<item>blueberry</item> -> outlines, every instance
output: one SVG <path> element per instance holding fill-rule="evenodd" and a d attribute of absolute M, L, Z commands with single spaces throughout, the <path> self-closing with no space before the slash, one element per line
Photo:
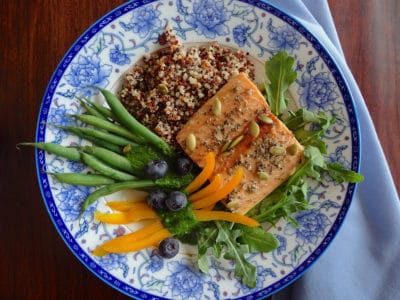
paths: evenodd
<path fill-rule="evenodd" d="M 179 251 L 179 241 L 175 238 L 165 238 L 159 245 L 159 252 L 162 257 L 167 258 L 171 258 L 175 256 L 176 256 Z"/>
<path fill-rule="evenodd" d="M 178 211 L 183 208 L 186 207 L 188 201 L 186 195 L 182 192 L 178 191 L 174 191 L 170 193 L 165 201 L 165 204 L 168 209 L 172 211 Z"/>
<path fill-rule="evenodd" d="M 165 202 L 167 195 L 164 191 L 160 190 L 155 190 L 150 192 L 146 199 L 147 200 L 147 204 L 152 208 L 157 211 L 160 211 L 165 210 L 166 207 Z"/>
<path fill-rule="evenodd" d="M 161 178 L 165 176 L 168 170 L 168 165 L 166 161 L 164 160 L 154 160 L 152 161 L 151 161 L 146 165 L 144 170 L 146 178 L 154 180 L 157 179 Z"/>
<path fill-rule="evenodd" d="M 176 173 L 180 175 L 184 175 L 189 173 L 192 169 L 193 165 L 192 161 L 189 158 L 185 157 L 180 157 L 176 159 L 175 164 L 174 163 Z"/>

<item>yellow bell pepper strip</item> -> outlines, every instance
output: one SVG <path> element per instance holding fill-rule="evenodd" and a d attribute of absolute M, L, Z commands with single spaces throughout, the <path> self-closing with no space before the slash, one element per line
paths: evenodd
<path fill-rule="evenodd" d="M 113 201 L 107 202 L 107 206 L 114 210 L 121 211 L 127 211 L 134 207 L 137 203 L 141 203 L 145 201 L 147 196 L 139 196 L 128 200 L 122 201 Z"/>
<path fill-rule="evenodd" d="M 127 224 L 142 220 L 149 219 L 154 219 L 159 218 L 156 212 L 152 209 L 145 203 L 137 203 L 134 207 L 127 211 L 120 213 L 104 213 L 97 211 L 94 212 L 94 218 L 99 221 L 110 224 Z"/>
<path fill-rule="evenodd" d="M 101 246 L 99 247 L 98 247 L 91 252 L 94 255 L 100 257 L 104 256 L 108 254 L 109 254 L 109 252 L 104 250 Z"/>
<path fill-rule="evenodd" d="M 111 252 L 117 252 L 116 250 L 123 252 L 127 245 L 138 243 L 136 242 L 146 239 L 150 236 L 158 232 L 164 228 L 164 227 L 160 220 L 156 220 L 150 224 L 146 225 L 140 229 L 131 233 L 112 239 L 106 242 L 92 251 L 92 255 L 93 254 L 97 256 L 102 256 Z M 106 247 L 108 250 L 107 252 Z"/>
<path fill-rule="evenodd" d="M 196 209 L 200 209 L 211 205 L 226 197 L 229 193 L 233 191 L 240 182 L 243 176 L 243 169 L 239 167 L 234 175 L 227 184 L 226 184 L 216 192 L 211 195 L 205 197 L 198 200 L 193 203 L 193 207 Z"/>
<path fill-rule="evenodd" d="M 212 211 L 198 210 L 194 210 L 194 213 L 199 221 L 218 221 L 216 220 L 232 222 L 241 224 L 246 225 L 251 227 L 255 227 L 260 226 L 259 222 L 249 217 L 235 213 L 228 212 L 224 211 Z"/>
<path fill-rule="evenodd" d="M 202 198 L 210 195 L 216 192 L 221 186 L 222 182 L 222 178 L 221 174 L 217 174 L 213 179 L 209 185 L 208 185 L 204 188 L 189 196 L 189 200 L 193 202 L 198 200 Z"/>
<path fill-rule="evenodd" d="M 214 170 L 215 166 L 215 156 L 214 152 L 210 152 L 206 155 L 205 159 L 206 161 L 204 168 L 203 169 L 197 177 L 185 188 L 185 192 L 189 193 L 189 194 L 194 192 L 200 188 L 209 178 L 212 174 Z"/>

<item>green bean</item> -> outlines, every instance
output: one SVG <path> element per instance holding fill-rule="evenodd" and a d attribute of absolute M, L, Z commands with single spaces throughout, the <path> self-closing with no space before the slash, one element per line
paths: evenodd
<path fill-rule="evenodd" d="M 66 147 L 58 144 L 46 142 L 39 142 L 37 143 L 20 143 L 16 145 L 19 146 L 31 146 L 44 150 L 48 152 L 68 159 L 74 161 L 80 161 L 81 159 L 80 153 L 76 148 L 70 147 Z"/>
<path fill-rule="evenodd" d="M 104 120 L 106 120 L 106 117 L 104 116 L 94 108 L 89 105 L 83 100 L 79 98 L 78 99 L 81 104 L 87 112 L 88 113 L 91 115 L 95 116 Z"/>
<path fill-rule="evenodd" d="M 120 181 L 136 180 L 136 177 L 130 174 L 115 169 L 91 155 L 83 152 L 81 152 L 81 157 L 83 162 L 88 166 L 94 170 L 104 175 L 117 180 Z"/>
<path fill-rule="evenodd" d="M 114 114 L 110 109 L 103 106 L 97 103 L 86 98 L 83 99 L 89 104 L 96 110 L 101 114 L 108 119 L 115 120 L 116 120 L 116 118 Z"/>
<path fill-rule="evenodd" d="M 75 134 L 78 136 L 82 136 L 82 134 L 86 136 L 91 136 L 107 142 L 113 144 L 120 146 L 124 146 L 128 145 L 137 146 L 137 144 L 123 137 L 109 133 L 99 130 L 93 128 L 85 127 L 72 126 L 52 125 L 65 130 Z"/>
<path fill-rule="evenodd" d="M 121 126 L 115 124 L 111 122 L 92 115 L 69 115 L 71 116 L 78 120 L 82 122 L 107 131 L 129 139 L 130 140 L 134 142 L 143 142 L 143 139 L 133 134 L 125 128 Z"/>
<path fill-rule="evenodd" d="M 168 144 L 160 137 L 146 127 L 134 118 L 126 109 L 116 96 L 112 92 L 99 88 L 105 99 L 108 104 L 120 123 L 124 125 L 127 129 L 138 135 L 143 137 L 150 143 L 159 149 L 165 154 L 170 155 L 172 152 L 172 150 Z"/>
<path fill-rule="evenodd" d="M 81 134 L 76 134 L 80 137 L 86 140 L 91 142 L 95 145 L 105 148 L 116 153 L 122 153 L 122 149 L 123 147 L 110 143 L 100 139 L 89 135 Z"/>
<path fill-rule="evenodd" d="M 73 173 L 54 173 L 48 172 L 47 174 L 53 175 L 58 181 L 69 184 L 73 185 L 88 186 L 98 186 L 110 184 L 115 183 L 115 180 L 106 176 L 99 174 L 95 174 Z"/>
<path fill-rule="evenodd" d="M 128 181 L 110 184 L 98 189 L 92 193 L 86 198 L 82 204 L 81 209 L 81 214 L 92 204 L 101 197 L 112 194 L 119 191 L 129 189 L 145 189 L 150 188 L 156 186 L 155 182 L 151 180 L 139 180 L 135 181 Z"/>
<path fill-rule="evenodd" d="M 103 161 L 109 165 L 120 170 L 137 175 L 137 170 L 135 170 L 131 164 L 130 160 L 124 156 L 116 153 L 105 148 L 96 146 L 85 146 L 80 149 L 84 152 L 90 154 L 99 159 Z"/>

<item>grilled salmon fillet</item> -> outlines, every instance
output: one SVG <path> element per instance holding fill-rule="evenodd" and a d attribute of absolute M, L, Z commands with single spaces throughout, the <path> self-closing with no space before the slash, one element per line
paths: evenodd
<path fill-rule="evenodd" d="M 304 147 L 298 142 L 293 134 L 271 111 L 264 97 L 253 82 L 244 73 L 240 73 L 231 77 L 229 81 L 193 115 L 177 134 L 176 140 L 184 150 L 199 167 L 204 167 L 206 154 L 212 150 L 216 156 L 216 163 L 214 175 L 221 173 L 225 182 L 229 180 L 237 166 L 241 166 L 245 173 L 239 186 L 223 201 L 232 212 L 242 214 L 246 213 L 275 189 L 291 175 L 302 161 Z"/>

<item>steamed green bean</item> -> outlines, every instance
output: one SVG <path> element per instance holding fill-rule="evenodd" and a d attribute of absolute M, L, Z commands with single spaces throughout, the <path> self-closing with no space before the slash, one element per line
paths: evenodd
<path fill-rule="evenodd" d="M 132 141 L 133 142 L 143 142 L 143 139 L 135 135 L 125 128 L 115 124 L 111 122 L 92 115 L 80 115 L 76 114 L 78 115 L 70 115 L 73 117 L 82 122 L 93 126 L 107 131 L 109 132 L 128 139 Z"/>
<path fill-rule="evenodd" d="M 85 146 L 80 149 L 84 152 L 92 155 L 102 161 L 103 161 L 109 165 L 120 170 L 137 175 L 137 170 L 135 170 L 131 164 L 130 160 L 128 159 L 124 156 L 114 152 L 102 147 L 94 146 Z"/>
<path fill-rule="evenodd" d="M 124 147 L 124 146 L 129 145 L 135 146 L 138 144 L 123 137 L 106 132 L 92 128 L 87 127 L 69 126 L 53 125 L 55 126 L 75 134 L 78 136 L 91 136 L 107 142 L 112 144 Z"/>
<path fill-rule="evenodd" d="M 164 140 L 134 118 L 126 109 L 116 96 L 112 92 L 99 88 L 109 106 L 116 116 L 119 122 L 124 125 L 127 129 L 140 136 L 144 138 L 151 144 L 159 149 L 165 154 L 170 155 L 172 151 L 171 147 Z"/>
<path fill-rule="evenodd" d="M 32 146 L 46 151 L 52 154 L 66 158 L 73 161 L 80 161 L 81 157 L 79 152 L 76 148 L 70 147 L 66 147 L 58 144 L 47 142 L 38 142 L 36 143 L 20 143 L 16 145 L 19 146 Z"/>
<path fill-rule="evenodd" d="M 134 180 L 137 178 L 131 174 L 126 173 L 113 168 L 91 155 L 83 152 L 81 152 L 81 157 L 83 162 L 88 166 L 94 170 L 104 175 L 119 181 L 125 181 Z"/>
<path fill-rule="evenodd" d="M 91 186 L 98 186 L 110 184 L 115 183 L 115 180 L 109 177 L 99 174 L 95 174 L 73 173 L 53 173 L 49 172 L 48 174 L 52 175 L 59 181 L 63 183 L 72 184 L 70 185 Z"/>

